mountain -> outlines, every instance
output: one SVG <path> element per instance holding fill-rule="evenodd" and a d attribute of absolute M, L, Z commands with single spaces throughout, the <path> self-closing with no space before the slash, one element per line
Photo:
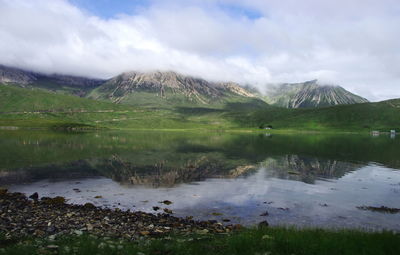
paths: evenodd
<path fill-rule="evenodd" d="M 290 108 L 307 108 L 324 107 L 336 105 L 363 103 L 368 102 L 368 100 L 352 93 L 339 86 L 331 85 L 326 85 L 320 84 L 317 80 L 313 80 L 302 83 L 296 83 L 288 84 L 290 83 L 270 87 L 265 98 L 266 102 L 276 106 Z"/>
<path fill-rule="evenodd" d="M 115 103 L 124 103 L 134 105 L 150 105 L 154 106 L 165 105 L 176 105 L 197 104 L 201 105 L 216 104 L 237 100 L 243 100 L 247 99 L 256 100 L 255 95 L 245 89 L 234 83 L 227 82 L 223 83 L 210 82 L 203 79 L 183 75 L 173 72 L 128 72 L 117 76 L 109 80 L 102 85 L 92 91 L 88 96 L 93 99 L 110 100 Z"/>
<path fill-rule="evenodd" d="M 241 102 L 246 102 L 248 108 L 257 108 L 264 105 L 260 98 L 271 105 L 289 108 L 307 108 L 322 107 L 343 104 L 351 104 L 368 102 L 366 99 L 353 94 L 338 86 L 322 85 L 316 80 L 301 83 L 285 84 L 269 87 L 266 96 L 262 96 L 252 87 L 242 87 L 235 83 L 229 82 L 212 82 L 202 79 L 171 72 L 131 72 L 123 73 L 108 80 L 94 79 L 67 75 L 39 73 L 0 65 L 0 83 L 27 88 L 40 88 L 59 93 L 70 94 L 82 97 L 87 97 L 97 100 L 102 100 L 139 106 L 164 107 L 187 106 L 200 105 L 222 106 L 228 103 Z"/>
<path fill-rule="evenodd" d="M 251 92 L 235 83 L 229 82 L 210 82 L 203 79 L 183 75 L 173 72 L 131 72 L 123 73 L 115 77 L 108 80 L 94 79 L 67 75 L 53 74 L 44 74 L 6 66 L 0 64 L 0 84 L 4 84 L 26 88 L 38 88 L 48 90 L 54 92 L 73 95 L 97 100 L 99 99 L 119 103 L 134 105 L 158 107 L 159 106 L 165 107 L 203 105 L 223 105 L 228 102 L 245 102 L 257 106 L 266 104 Z"/>
<path fill-rule="evenodd" d="M 40 88 L 45 89 L 56 92 L 67 93 L 79 96 L 83 96 L 87 94 L 89 90 L 101 85 L 105 80 L 65 75 L 55 74 L 50 75 L 46 74 L 28 71 L 22 69 L 4 66 L 5 65 L 0 65 L 0 83 L 22 87 L 27 88 Z"/>

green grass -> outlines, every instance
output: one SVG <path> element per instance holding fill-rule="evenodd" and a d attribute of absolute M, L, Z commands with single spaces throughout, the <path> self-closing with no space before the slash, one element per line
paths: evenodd
<path fill-rule="evenodd" d="M 88 99 L 71 96 L 52 93 L 38 89 L 25 89 L 16 87 L 0 85 L 0 126 L 4 126 L 8 127 L 12 126 L 21 127 L 46 128 L 76 126 L 80 125 L 85 127 L 89 126 L 124 129 L 217 129 L 238 128 L 238 125 L 223 117 L 224 112 L 211 110 L 209 113 L 193 114 L 192 110 L 186 112 L 179 109 L 171 108 L 137 107 L 126 105 Z"/>
<path fill-rule="evenodd" d="M 114 104 L 106 102 L 96 101 L 69 95 L 58 94 L 39 89 L 30 89 L 20 88 L 12 86 L 0 85 L 0 113 L 9 112 L 24 112 L 47 111 L 68 112 L 86 110 L 84 111 L 124 110 L 128 109 L 127 106 Z"/>
<path fill-rule="evenodd" d="M 262 125 L 270 125 L 274 128 L 273 133 L 280 130 L 289 131 L 299 131 L 303 130 L 340 132 L 344 131 L 359 132 L 369 132 L 373 130 L 389 131 L 391 129 L 400 130 L 400 100 L 392 100 L 376 103 L 368 103 L 312 109 L 288 109 L 270 106 L 266 105 L 259 100 L 254 100 L 232 97 L 219 104 L 209 105 L 190 104 L 176 98 L 172 101 L 166 100 L 160 101 L 152 95 L 139 94 L 144 98 L 135 98 L 140 106 L 136 106 L 121 104 L 114 104 L 107 101 L 99 101 L 67 95 L 53 93 L 39 89 L 27 89 L 10 86 L 0 85 L 0 126 L 11 126 L 37 128 L 46 128 L 76 126 L 99 128 L 134 129 L 172 129 L 176 130 L 193 129 L 235 130 L 241 129 L 256 130 Z"/>
<path fill-rule="evenodd" d="M 342 105 L 330 107 L 313 109 L 289 109 L 274 107 L 268 107 L 245 113 L 231 113 L 230 117 L 240 124 L 250 126 L 271 125 L 275 129 L 307 130 L 326 131 L 363 131 L 368 132 L 372 130 L 388 131 L 392 129 L 400 130 L 400 99 L 396 99 L 375 103 L 366 103 L 350 105 Z"/>
<path fill-rule="evenodd" d="M 367 255 L 400 254 L 400 235 L 389 232 L 373 233 L 349 230 L 331 231 L 333 230 L 303 229 L 272 227 L 274 228 L 248 229 L 233 234 L 219 235 L 198 235 L 174 236 L 155 239 L 145 239 L 138 241 L 127 241 L 115 239 L 104 239 L 87 235 L 77 236 L 62 236 L 53 241 L 45 239 L 6 240 L 3 235 L 0 245 L 0 254 L 25 254 L 54 254 L 54 250 L 58 254 L 103 254 L 107 255 L 116 254 L 184 254 L 190 255 L 217 254 L 233 255 L 238 254 L 280 254 L 313 255 L 330 254 L 335 255 L 360 254 Z M 56 245 L 52 252 L 48 245 Z"/>

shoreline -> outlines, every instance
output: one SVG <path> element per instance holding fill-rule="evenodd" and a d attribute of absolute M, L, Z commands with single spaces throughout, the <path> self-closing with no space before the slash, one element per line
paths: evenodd
<path fill-rule="evenodd" d="M 128 132 L 130 131 L 135 132 L 144 132 L 142 131 L 151 132 L 202 132 L 231 133 L 255 133 L 266 134 L 264 133 L 273 134 L 331 134 L 354 135 L 372 135 L 372 131 L 358 130 L 324 130 L 290 129 L 279 129 L 267 130 L 255 128 L 230 128 L 226 129 L 216 128 L 186 128 L 182 129 L 170 128 L 120 128 L 100 127 L 88 128 L 90 127 L 83 128 L 65 127 L 67 128 L 51 127 L 38 127 L 16 126 L 0 126 L 0 130 L 7 131 L 41 131 L 64 132 L 78 133 L 87 132 L 111 132 L 115 131 Z M 390 135 L 390 132 L 380 131 L 380 135 Z"/>
<path fill-rule="evenodd" d="M 84 255 L 99 254 L 109 255 L 114 254 L 135 254 L 140 255 L 155 254 L 213 254 L 217 255 L 250 254 L 280 254 L 289 255 L 296 254 L 300 255 L 313 254 L 361 254 L 365 255 L 388 254 L 400 254 L 400 234 L 392 231 L 364 232 L 360 230 L 318 229 L 303 229 L 292 227 L 268 227 L 268 223 L 264 222 L 256 227 L 247 228 L 240 225 L 225 225 L 212 221 L 196 221 L 186 218 L 179 218 L 164 214 L 155 215 L 147 213 L 116 210 L 98 208 L 92 204 L 78 205 L 66 204 L 63 197 L 48 198 L 44 197 L 40 199 L 34 194 L 28 198 L 22 193 L 9 193 L 4 189 L 0 189 L 0 254 L 14 254 L 18 255 L 37 254 L 80 254 Z"/>
<path fill-rule="evenodd" d="M 157 237 L 172 234 L 185 234 L 228 233 L 241 228 L 241 225 L 225 225 L 214 220 L 202 221 L 196 221 L 191 219 L 191 217 L 181 218 L 172 216 L 168 213 L 162 213 L 154 214 L 138 211 L 124 211 L 117 209 L 101 208 L 89 203 L 83 205 L 67 204 L 63 197 L 56 197 L 28 198 L 22 193 L 17 192 L 9 193 L 3 188 L 0 192 L 0 231 L 14 237 L 34 236 L 39 237 L 44 237 L 53 235 L 70 234 L 81 234 L 85 233 L 108 237 L 121 238 L 129 240 L 135 240 L 142 236 Z"/>
<path fill-rule="evenodd" d="M 9 193 L 4 189 L 0 189 L 0 254 L 14 254 L 18 255 L 37 254 L 102 254 L 106 255 L 117 254 L 155 255 L 160 254 L 213 254 L 217 255 L 248 254 L 281 254 L 285 255 L 328 254 L 361 254 L 365 255 L 388 254 L 400 254 L 400 234 L 392 231 L 366 232 L 359 230 L 345 230 L 301 229 L 293 227 L 268 227 L 267 223 L 259 224 L 258 227 L 246 228 L 236 225 L 224 226 L 218 223 L 209 221 L 195 221 L 188 219 L 177 218 L 166 214 L 153 215 L 141 212 L 123 212 L 119 210 L 101 209 L 91 204 L 81 205 L 64 204 L 65 200 L 61 197 L 39 199 L 35 196 L 31 200 L 21 193 Z"/>

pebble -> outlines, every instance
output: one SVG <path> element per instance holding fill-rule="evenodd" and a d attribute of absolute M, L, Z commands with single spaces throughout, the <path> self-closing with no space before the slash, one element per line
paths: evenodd
<path fill-rule="evenodd" d="M 183 218 L 171 216 L 172 210 L 165 208 L 165 213 L 152 214 L 139 211 L 133 211 L 113 210 L 105 208 L 100 208 L 89 203 L 82 205 L 67 204 L 65 198 L 61 197 L 49 198 L 50 197 L 35 201 L 28 199 L 23 193 L 10 193 L 5 189 L 0 189 L 0 230 L 8 236 L 16 237 L 31 236 L 47 237 L 51 239 L 60 234 L 72 234 L 81 235 L 87 232 L 95 236 L 121 238 L 132 240 L 137 240 L 140 236 L 149 237 L 171 234 L 169 233 L 182 234 L 195 233 L 199 231 L 202 233 L 223 233 L 235 230 L 240 229 L 242 225 L 223 225 L 215 221 L 195 221 L 191 217 Z"/>
<path fill-rule="evenodd" d="M 75 234 L 79 236 L 80 236 L 84 233 L 80 230 L 75 230 L 74 233 Z"/>
<path fill-rule="evenodd" d="M 60 247 L 57 245 L 49 245 L 45 248 L 52 249 L 57 249 Z"/>

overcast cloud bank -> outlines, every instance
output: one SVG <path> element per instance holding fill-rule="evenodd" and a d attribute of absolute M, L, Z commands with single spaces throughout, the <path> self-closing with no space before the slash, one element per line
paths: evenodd
<path fill-rule="evenodd" d="M 0 64 L 8 65 L 48 73 L 60 73 L 104 78 L 108 78 L 124 71 L 139 70 L 172 70 L 213 80 L 235 81 L 243 84 L 248 83 L 261 88 L 267 83 L 298 82 L 317 78 L 324 82 L 338 84 L 371 100 L 381 100 L 400 96 L 400 35 L 398 31 L 400 26 L 400 2 L 393 0 L 355 0 L 351 1 L 289 0 L 272 1 L 256 0 L 245 1 L 227 0 L 177 0 L 151 1 L 144 7 L 140 7 L 133 13 L 117 14 L 111 18 L 104 18 L 77 7 L 65 0 L 0 0 Z M 254 12 L 258 15 L 247 15 Z"/>

